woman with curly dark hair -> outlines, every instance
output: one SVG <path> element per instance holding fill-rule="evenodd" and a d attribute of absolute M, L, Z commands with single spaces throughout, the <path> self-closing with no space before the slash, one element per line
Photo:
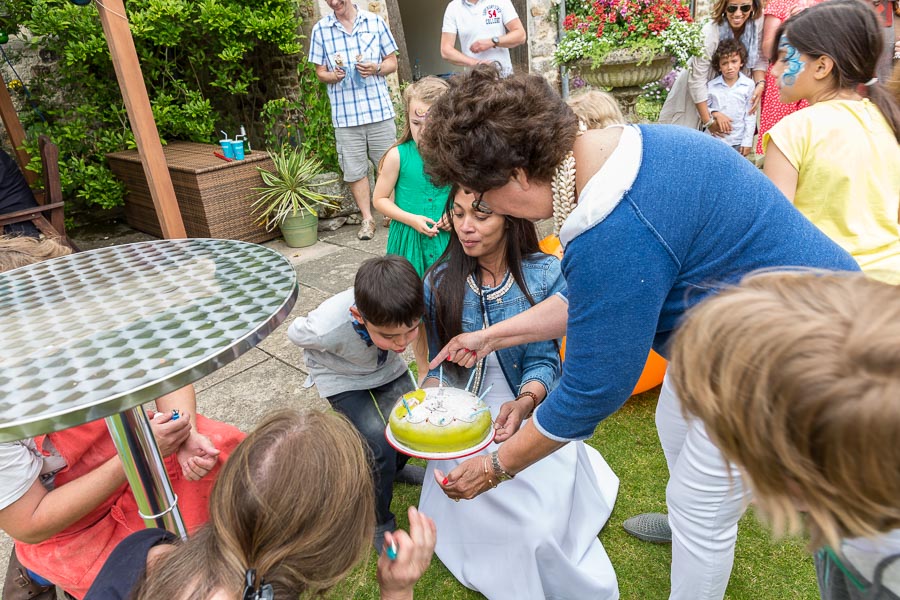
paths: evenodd
<path fill-rule="evenodd" d="M 531 419 L 492 453 L 488 470 L 479 457 L 462 462 L 439 483 L 449 498 L 472 499 L 571 442 L 591 436 L 597 424 L 618 409 L 630 395 L 651 347 L 666 357 L 668 340 L 685 311 L 718 288 L 758 268 L 792 265 L 837 270 L 859 270 L 852 258 L 795 210 L 772 183 L 740 155 L 710 137 L 682 127 L 660 125 L 614 126 L 578 135 L 576 116 L 541 77 L 526 74 L 504 79 L 487 66 L 452 78 L 449 89 L 432 107 L 420 150 L 435 183 L 456 183 L 475 195 L 473 209 L 535 220 L 553 217 L 565 250 L 562 266 L 568 289 L 515 316 L 484 329 L 455 336 L 435 357 L 432 367 L 447 359 L 469 368 L 490 352 L 533 341 L 567 336 L 566 360 L 559 385 L 538 405 Z M 739 520 L 748 499 L 738 471 L 728 465 L 699 422 L 685 419 L 671 386 L 664 382 L 658 405 L 657 426 L 670 471 L 667 493 L 669 517 L 650 521 L 649 535 L 639 527 L 632 532 L 648 538 L 670 532 L 673 546 L 671 599 L 722 599 L 730 575 Z"/>

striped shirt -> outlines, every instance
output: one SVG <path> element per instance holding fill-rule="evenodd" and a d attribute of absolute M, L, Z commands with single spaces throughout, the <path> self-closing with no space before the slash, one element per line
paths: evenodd
<path fill-rule="evenodd" d="M 394 118 L 395 114 L 388 90 L 385 78 L 379 75 L 362 78 L 355 69 L 357 62 L 380 62 L 387 56 L 397 51 L 398 47 L 385 22 L 377 15 L 357 8 L 357 12 L 352 31 L 348 33 L 333 14 L 324 17 L 312 28 L 309 61 L 317 65 L 326 66 L 331 71 L 342 67 L 346 72 L 346 77 L 338 83 L 326 84 L 331 106 L 332 119 L 334 127 L 350 127 L 379 122 Z"/>

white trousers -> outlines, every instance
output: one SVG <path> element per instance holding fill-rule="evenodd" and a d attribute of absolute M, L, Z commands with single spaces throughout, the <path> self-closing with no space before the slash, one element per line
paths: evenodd
<path fill-rule="evenodd" d="M 737 524 L 749 501 L 750 495 L 736 467 L 725 460 L 721 453 L 708 437 L 704 425 L 697 419 L 686 420 L 681 410 L 681 405 L 667 376 L 661 390 L 656 413 L 657 430 L 667 462 L 670 476 L 666 492 L 669 519 L 672 535 L 671 600 L 722 600 L 731 572 L 737 535 Z"/>

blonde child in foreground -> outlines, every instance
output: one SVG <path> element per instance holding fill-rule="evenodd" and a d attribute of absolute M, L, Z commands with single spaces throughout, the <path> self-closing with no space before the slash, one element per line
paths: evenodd
<path fill-rule="evenodd" d="M 895 287 L 863 276 L 791 272 L 758 274 L 692 309 L 675 337 L 672 354 L 674 383 L 686 414 L 699 418 L 725 457 L 740 468 L 752 490 L 757 507 L 777 533 L 807 531 L 815 558 L 822 599 L 897 599 L 900 595 L 900 416 L 900 294 Z"/>
<path fill-rule="evenodd" d="M 627 122 L 615 98 L 608 93 L 597 90 L 589 90 L 570 95 L 566 102 L 587 130 L 594 129 L 601 129 L 611 125 L 626 124 Z"/>
<path fill-rule="evenodd" d="M 209 522 L 183 543 L 161 529 L 143 529 L 126 538 L 110 556 L 85 600 L 156 600 L 160 599 L 265 600 L 315 597 L 327 592 L 367 557 L 375 525 L 373 487 L 365 444 L 352 424 L 337 412 L 283 410 L 268 414 L 226 462 L 210 497 Z M 383 552 L 376 567 L 381 600 L 413 600 L 413 586 L 430 564 L 436 537 L 433 521 L 410 506 L 408 534 L 401 530 L 386 534 L 384 547 L 396 549 L 393 561 Z"/>

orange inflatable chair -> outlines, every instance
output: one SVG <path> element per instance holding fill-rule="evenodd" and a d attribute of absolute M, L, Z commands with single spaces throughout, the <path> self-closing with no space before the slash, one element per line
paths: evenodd
<path fill-rule="evenodd" d="M 632 393 L 634 395 L 644 392 L 661 384 L 667 368 L 667 361 L 654 351 L 651 350 L 642 373 Z M 561 259 L 563 254 L 561 244 L 558 237 L 554 235 L 550 235 L 543 239 L 540 243 L 541 250 L 548 254 L 554 255 Z M 565 338 L 563 338 L 560 350 L 561 357 L 564 359 L 565 355 Z"/>

